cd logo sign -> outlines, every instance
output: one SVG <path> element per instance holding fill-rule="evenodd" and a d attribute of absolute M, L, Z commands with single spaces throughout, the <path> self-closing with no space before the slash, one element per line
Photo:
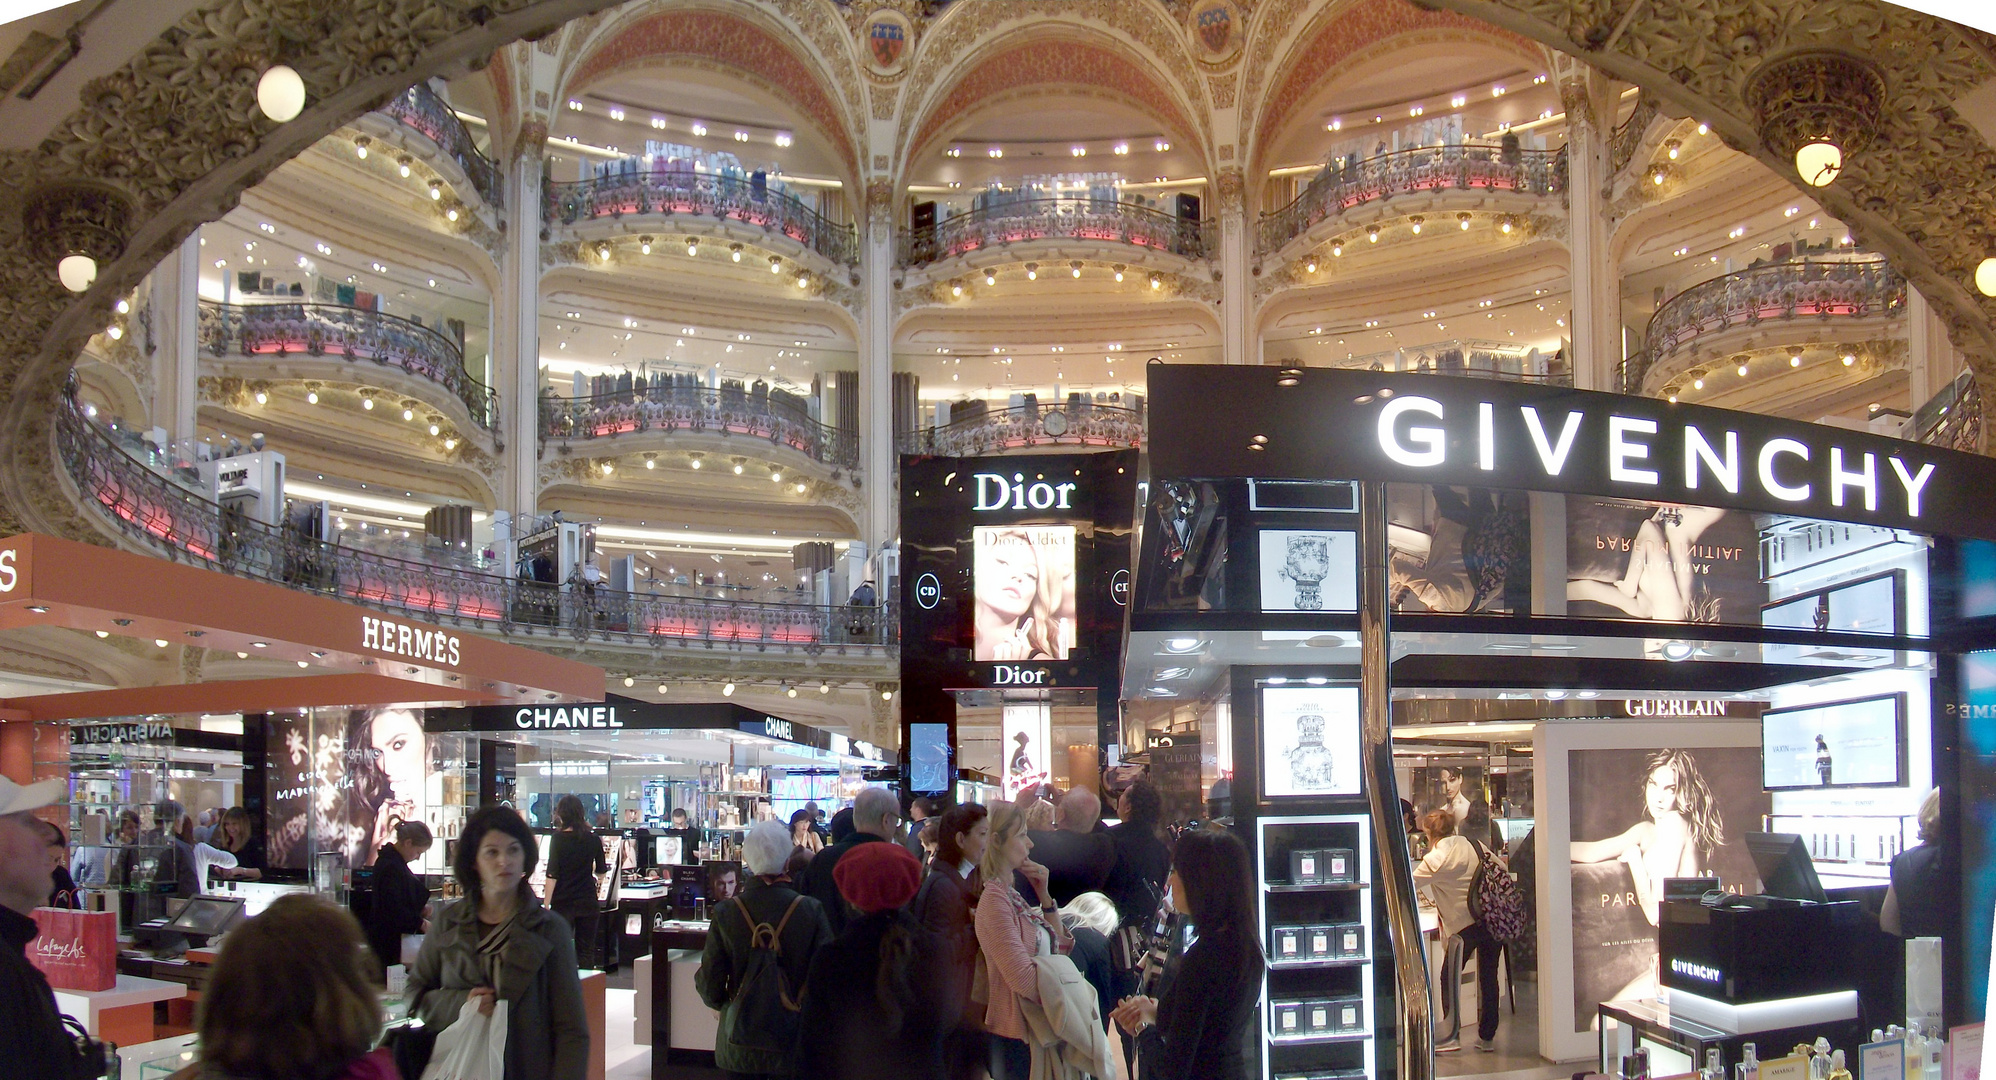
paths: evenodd
<path fill-rule="evenodd" d="M 941 592 L 939 580 L 933 573 L 924 573 L 917 579 L 914 589 L 914 595 L 917 605 L 926 610 L 934 610 L 940 602 Z"/>
<path fill-rule="evenodd" d="M 1127 606 L 1129 598 L 1129 570 L 1120 568 L 1113 576 L 1110 585 L 1111 597 L 1118 606 Z"/>

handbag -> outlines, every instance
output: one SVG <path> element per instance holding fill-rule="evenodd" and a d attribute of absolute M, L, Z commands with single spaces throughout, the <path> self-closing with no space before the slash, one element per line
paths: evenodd
<path fill-rule="evenodd" d="M 422 1077 L 433 1055 L 438 1033 L 436 1029 L 411 1022 L 388 1029 L 385 1033 L 381 1045 L 390 1051 L 399 1074 L 404 1077 Z"/>
<path fill-rule="evenodd" d="M 456 1020 L 436 1037 L 432 1058 L 420 1075 L 421 1080 L 504 1080 L 508 1006 L 504 999 L 496 999 L 490 1016 L 481 1013 L 476 1001 L 468 999 Z"/>

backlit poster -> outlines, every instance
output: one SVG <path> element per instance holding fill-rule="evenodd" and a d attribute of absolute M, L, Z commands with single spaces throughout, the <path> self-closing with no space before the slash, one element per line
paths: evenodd
<path fill-rule="evenodd" d="M 1530 517 L 1528 496 L 1522 492 L 1436 485 L 1393 484 L 1388 487 L 1389 582 L 1394 609 L 1413 612 L 1508 613 L 1529 607 L 1531 584 Z"/>
<path fill-rule="evenodd" d="M 272 715 L 266 745 L 269 774 L 267 852 L 273 867 L 307 869 L 314 851 L 340 852 L 349 867 L 371 866 L 380 847 L 393 841 L 396 826 L 405 821 L 423 821 L 441 836 L 441 822 L 429 820 L 429 786 L 439 767 L 431 760 L 430 739 L 423 731 L 418 711 L 403 708 L 314 710 L 308 715 Z"/>
<path fill-rule="evenodd" d="M 1718 877 L 1724 890 L 1740 894 L 1758 893 L 1761 885 L 1743 834 L 1757 830 L 1771 807 L 1771 797 L 1760 787 L 1758 747 L 1571 750 L 1568 761 L 1573 942 L 1573 1032 L 1590 1031 L 1600 1002 L 1653 997 L 1657 990 L 1657 926 L 1664 879 L 1680 877 Z"/>
<path fill-rule="evenodd" d="M 1992 961 L 1990 912 L 1996 911 L 1996 725 L 1987 721 L 1996 715 L 1996 651 L 1980 651 L 1959 658 L 1961 700 L 1946 705 L 1961 734 L 1960 770 L 1961 902 L 1963 941 L 1959 948 L 1963 967 L 1964 1017 L 1971 1021 L 1984 1018 L 1991 982 L 1996 980 L 1996 961 Z M 1987 981 L 1978 973 L 1990 973 Z"/>
<path fill-rule="evenodd" d="M 1262 690 L 1261 770 L 1263 797 L 1352 795 L 1360 793 L 1362 770 L 1358 687 L 1343 686 L 1267 687 Z"/>
<path fill-rule="evenodd" d="M 1817 787 L 1898 786 L 1905 781 L 1905 702 L 1902 694 L 1881 696 L 1763 712 L 1763 786 L 1771 790 Z"/>
<path fill-rule="evenodd" d="M 1260 605 L 1263 612 L 1315 611 L 1355 612 L 1357 603 L 1357 534 L 1347 531 L 1264 529 L 1259 534 L 1260 578 Z"/>
<path fill-rule="evenodd" d="M 1410 782 L 1406 795 L 1414 805 L 1417 817 L 1424 816 L 1431 810 L 1444 809 L 1451 813 L 1457 834 L 1473 838 L 1486 845 L 1490 843 L 1490 816 L 1485 767 L 1452 763 L 1417 767 L 1409 771 Z"/>
<path fill-rule="evenodd" d="M 979 661 L 1067 660 L 1076 640 L 1076 528 L 1070 525 L 977 526 L 973 530 L 973 597 L 975 608 L 974 660 Z"/>
<path fill-rule="evenodd" d="M 1766 591 L 1761 581 L 1757 526 L 1751 514 L 1706 507 L 1638 501 L 1569 497 L 1567 501 L 1567 614 L 1572 617 L 1654 620 L 1666 622 L 1759 624 Z"/>
<path fill-rule="evenodd" d="M 1005 763 L 1002 785 L 1006 800 L 1014 800 L 1022 792 L 1049 783 L 1051 776 L 1049 755 L 1051 709 L 1044 704 L 1016 704 L 1004 706 L 1002 713 L 1003 748 Z"/>

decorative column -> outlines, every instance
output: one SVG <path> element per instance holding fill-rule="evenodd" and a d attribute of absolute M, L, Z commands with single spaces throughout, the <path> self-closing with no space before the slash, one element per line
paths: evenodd
<path fill-rule="evenodd" d="M 1251 250 L 1254 238 L 1247 222 L 1244 173 L 1239 166 L 1227 166 L 1219 169 L 1215 186 L 1220 232 L 1219 268 L 1221 289 L 1222 358 L 1227 364 L 1256 364 L 1260 362 L 1258 343 L 1251 331 L 1252 278 L 1250 272 Z"/>
<path fill-rule="evenodd" d="M 895 502 L 896 452 L 893 440 L 892 397 L 893 287 L 894 255 L 892 182 L 884 177 L 874 177 L 867 182 L 863 241 L 861 248 L 860 330 L 858 347 L 863 510 L 860 528 L 872 556 L 896 538 Z"/>
<path fill-rule="evenodd" d="M 1910 282 L 1907 286 L 1907 369 L 1909 380 L 1909 408 L 1918 409 L 1953 380 L 1962 367 L 1962 360 L 1950 342 L 1945 326 L 1921 293 Z"/>
<path fill-rule="evenodd" d="M 1606 79 L 1584 64 L 1568 60 L 1558 64 L 1559 89 L 1568 120 L 1566 196 L 1567 200 L 1571 304 L 1569 365 L 1579 388 L 1620 392 L 1619 369 L 1623 357 L 1619 275 L 1609 253 L 1613 228 L 1608 209 L 1609 189 L 1613 177 L 1609 145 L 1616 98 Z"/>
<path fill-rule="evenodd" d="M 501 286 L 493 301 L 492 354 L 494 385 L 499 391 L 499 416 L 504 448 L 500 455 L 502 474 L 497 493 L 500 509 L 521 517 L 537 513 L 538 478 L 539 372 L 538 293 L 543 206 L 542 155 L 547 129 L 542 122 L 525 123 L 504 165 L 505 241 L 500 270 Z"/>
<path fill-rule="evenodd" d="M 198 229 L 153 270 L 151 298 L 159 329 L 151 361 L 155 394 L 151 415 L 152 425 L 166 430 L 171 441 L 194 440 L 197 436 L 199 353 L 199 273 L 200 241 Z"/>

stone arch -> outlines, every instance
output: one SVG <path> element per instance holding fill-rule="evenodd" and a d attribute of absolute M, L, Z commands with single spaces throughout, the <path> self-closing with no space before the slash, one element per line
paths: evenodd
<path fill-rule="evenodd" d="M 744 11 L 707 7 L 675 7 L 642 12 L 606 26 L 582 47 L 562 76 L 561 96 L 580 91 L 613 74 L 666 61 L 695 64 L 739 78 L 791 104 L 807 122 L 815 124 L 832 145 L 847 169 L 847 182 L 857 191 L 861 165 L 855 143 L 856 127 L 839 101 L 831 74 L 815 61 L 788 27 L 772 26 Z"/>

